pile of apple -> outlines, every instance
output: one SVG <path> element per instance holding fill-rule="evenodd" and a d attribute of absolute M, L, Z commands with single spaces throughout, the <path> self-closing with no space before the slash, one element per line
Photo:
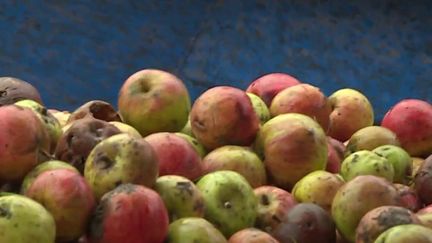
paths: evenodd
<path fill-rule="evenodd" d="M 22 80 L 6 77 L 0 79 L 0 242 L 28 243 L 75 242 L 108 243 L 215 242 L 247 243 L 262 242 L 300 243 L 321 242 L 432 242 L 432 104 L 418 99 L 405 99 L 394 105 L 385 115 L 380 125 L 374 124 L 373 108 L 365 95 L 353 89 L 343 88 L 327 97 L 319 88 L 282 73 L 270 73 L 255 80 L 244 90 L 228 86 L 210 87 L 192 103 L 187 88 L 179 78 L 162 70 L 146 69 L 133 74 L 123 84 L 119 92 L 117 109 L 107 102 L 99 100 L 88 101 L 73 111 L 60 111 L 45 107 L 36 88 Z"/>

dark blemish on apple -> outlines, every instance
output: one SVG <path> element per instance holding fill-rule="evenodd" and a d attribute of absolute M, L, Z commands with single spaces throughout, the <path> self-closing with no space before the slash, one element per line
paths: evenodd
<path fill-rule="evenodd" d="M 114 183 L 115 185 L 115 187 L 117 187 L 121 185 L 123 183 L 122 180 L 119 180 Z"/>
<path fill-rule="evenodd" d="M 359 156 L 358 154 L 354 154 L 353 156 L 352 163 L 354 163 L 358 162 Z"/>
<path fill-rule="evenodd" d="M 107 156 L 103 154 L 99 154 L 99 157 L 97 154 L 95 160 L 95 165 L 99 168 L 104 170 L 109 168 L 113 166 L 114 165 L 114 161 L 112 160 Z"/>
<path fill-rule="evenodd" d="M 269 199 L 267 195 L 262 195 L 261 198 L 261 204 L 266 206 L 270 205 L 270 203 Z"/>
<path fill-rule="evenodd" d="M 281 223 L 282 221 L 277 215 L 273 214 L 271 218 L 273 219 L 271 220 L 278 222 L 276 223 Z"/>
<path fill-rule="evenodd" d="M 231 209 L 232 207 L 232 206 L 231 202 L 228 201 L 224 203 L 223 206 L 223 207 L 227 209 Z"/>
<path fill-rule="evenodd" d="M 177 182 L 176 184 L 176 188 L 180 190 L 182 192 L 186 192 L 191 196 L 193 195 L 192 184 L 189 182 Z"/>
<path fill-rule="evenodd" d="M 0 205 L 0 217 L 3 218 L 10 219 L 12 216 L 12 214 L 10 210 L 10 206 L 5 204 L 1 204 L 3 205 Z"/>

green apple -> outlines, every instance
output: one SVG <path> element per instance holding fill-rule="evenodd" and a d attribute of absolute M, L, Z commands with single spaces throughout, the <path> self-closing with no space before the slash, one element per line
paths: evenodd
<path fill-rule="evenodd" d="M 155 183 L 159 171 L 157 158 L 155 153 L 150 144 L 144 140 L 134 138 L 128 134 L 117 134 L 102 141 L 95 146 L 90 153 L 85 163 L 84 174 L 85 178 L 89 184 L 98 201 L 104 194 L 122 184 L 131 183 L 146 186 L 151 188 Z"/>
<path fill-rule="evenodd" d="M 5 195 L 0 197 L 0 242 L 15 243 L 27 243 L 31 242 L 44 243 L 54 243 L 55 239 L 56 227 L 54 219 L 52 215 L 39 203 L 27 197 L 19 195 L 11 195 Z"/>
<path fill-rule="evenodd" d="M 167 242 L 174 243 L 189 243 L 193 242 L 206 243 L 227 243 L 227 240 L 217 228 L 205 219 L 197 217 L 188 217 L 186 218 L 182 218 L 175 221 L 170 224 L 167 238 Z"/>
<path fill-rule="evenodd" d="M 403 148 L 393 145 L 383 145 L 374 149 L 373 152 L 385 158 L 393 165 L 394 169 L 394 183 L 408 184 L 411 180 L 412 169 L 413 165 L 412 163 L 412 159 L 408 153 Z"/>
<path fill-rule="evenodd" d="M 217 171 L 205 175 L 198 181 L 197 185 L 203 194 L 205 209 L 204 218 L 213 224 L 228 238 L 236 232 L 242 229 L 254 226 L 257 214 L 257 199 L 252 188 L 244 177 L 238 173 L 233 171 Z"/>
<path fill-rule="evenodd" d="M 146 69 L 135 73 L 126 80 L 119 91 L 118 104 L 119 112 L 124 122 L 132 126 L 138 130 L 143 137 L 156 132 L 179 132 L 186 124 L 191 106 L 191 102 L 187 88 L 181 80 L 172 74 L 161 70 L 151 69 Z"/>
<path fill-rule="evenodd" d="M 263 124 L 268 121 L 271 117 L 269 109 L 262 99 L 258 96 L 252 93 L 246 92 L 252 103 L 253 108 L 255 112 L 259 118 L 260 119 L 260 123 Z"/>
<path fill-rule="evenodd" d="M 156 181 L 155 189 L 161 197 L 168 211 L 169 217 L 171 222 L 180 218 L 189 217 L 200 217 L 204 216 L 204 200 L 201 192 L 192 181 L 183 176 L 171 175 L 167 175 L 159 177 Z"/>

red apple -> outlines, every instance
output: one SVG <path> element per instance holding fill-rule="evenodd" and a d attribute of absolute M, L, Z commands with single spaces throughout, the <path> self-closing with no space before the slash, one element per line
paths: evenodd
<path fill-rule="evenodd" d="M 265 75 L 264 75 L 255 80 L 247 87 L 246 91 L 257 95 L 263 100 L 269 108 L 273 99 L 279 92 L 288 87 L 296 85 L 300 83 L 300 81 L 293 77 L 287 74 L 283 73 L 270 73 Z"/>
<path fill-rule="evenodd" d="M 35 179 L 27 190 L 26 195 L 27 196 L 42 204 L 53 216 L 56 224 L 56 239 L 59 241 L 70 241 L 78 239 L 85 233 L 92 211 L 96 204 L 93 194 L 89 186 L 83 177 L 79 174 L 73 171 L 66 169 L 57 169 L 44 172 Z"/>
<path fill-rule="evenodd" d="M 0 107 L 0 180 L 10 180 L 19 181 L 35 166 L 40 162 L 40 156 L 43 154 L 48 154 L 50 143 L 47 131 L 43 127 L 42 123 L 35 113 L 30 109 L 12 105 L 8 105 Z"/>
<path fill-rule="evenodd" d="M 327 162 L 326 171 L 333 173 L 339 173 L 340 171 L 341 164 L 344 158 L 345 149 L 345 145 L 341 142 L 337 140 L 330 137 L 327 137 L 327 148 L 328 146 Z"/>
<path fill-rule="evenodd" d="M 120 114 L 124 121 L 138 130 L 143 137 L 155 132 L 178 132 L 184 127 L 188 119 L 190 108 L 190 98 L 187 89 L 182 81 L 172 74 L 161 70 L 151 69 L 146 69 L 135 73 L 126 80 L 119 91 L 118 106 Z"/>
<path fill-rule="evenodd" d="M 403 184 L 396 184 L 398 183 L 394 184 L 394 185 L 398 192 L 401 198 L 401 206 L 406 208 L 412 211 L 413 212 L 417 212 L 420 208 L 421 210 L 422 205 L 421 201 L 415 190 L 411 187 Z"/>
<path fill-rule="evenodd" d="M 311 117 L 319 123 L 326 132 L 329 126 L 329 117 L 332 109 L 328 100 L 326 96 L 322 93 L 320 89 L 314 86 L 307 84 L 303 83 L 289 87 L 281 91 L 274 97 L 270 107 L 270 112 L 272 116 L 275 116 L 286 113 L 299 113 L 304 114 Z"/>
<path fill-rule="evenodd" d="M 94 213 L 90 226 L 88 237 L 92 243 L 116 243 L 120 242 L 129 243 L 162 243 L 167 236 L 169 223 L 168 213 L 160 196 L 153 190 L 140 185 L 126 184 L 122 184 L 115 189 L 105 194 Z"/>
<path fill-rule="evenodd" d="M 403 148 L 412 156 L 418 156 L 425 157 L 432 154 L 432 105 L 426 101 L 415 99 L 407 99 L 399 102 L 386 113 L 382 121 L 381 125 L 393 131 L 397 136 Z"/>
<path fill-rule="evenodd" d="M 267 232 L 271 232 L 280 225 L 281 220 L 290 210 L 293 206 L 297 204 L 292 194 L 280 188 L 273 186 L 262 186 L 254 189 L 254 193 L 258 200 L 258 213 L 255 225 L 260 229 Z"/>
<path fill-rule="evenodd" d="M 191 144 L 187 141 L 174 133 L 162 132 L 149 135 L 144 138 L 145 141 L 149 143 L 155 152 L 159 163 L 159 176 L 168 175 L 176 175 L 183 176 L 191 180 L 195 180 L 203 174 L 203 168 L 201 162 L 201 157 Z"/>
<path fill-rule="evenodd" d="M 210 89 L 205 92 L 197 99 L 193 105 L 190 116 L 192 131 L 198 141 L 204 145 L 207 149 L 211 150 L 224 145 L 234 145 L 247 146 L 251 144 L 254 140 L 259 127 L 260 122 L 258 117 L 254 111 L 251 101 L 245 92 L 237 88 L 226 86 L 219 86 Z"/>

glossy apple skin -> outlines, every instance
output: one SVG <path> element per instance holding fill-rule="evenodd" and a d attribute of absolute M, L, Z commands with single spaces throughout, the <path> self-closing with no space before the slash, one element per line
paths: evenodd
<path fill-rule="evenodd" d="M 296 85 L 300 83 L 300 81 L 293 77 L 287 74 L 283 73 L 270 73 L 265 75 L 264 75 L 251 82 L 251 84 L 247 87 L 246 92 L 249 92 L 259 96 L 265 103 L 269 108 L 273 99 L 279 92 L 288 87 Z"/>
<path fill-rule="evenodd" d="M 89 186 L 85 180 L 80 174 L 68 169 L 56 169 L 44 172 L 37 177 L 32 183 L 26 192 L 26 196 L 40 202 L 53 215 L 56 225 L 56 239 L 59 241 L 68 241 L 75 240 L 82 236 L 85 232 L 93 210 L 96 205 L 95 199 Z"/>
<path fill-rule="evenodd" d="M 204 145 L 209 151 L 225 145 L 231 145 L 248 146 L 252 144 L 259 129 L 260 122 L 258 117 L 253 108 L 251 101 L 245 92 L 237 88 L 226 86 L 217 86 L 206 91 L 200 96 L 197 99 L 193 104 L 190 116 L 192 131 L 198 141 Z"/>
<path fill-rule="evenodd" d="M 45 155 L 49 153 L 50 146 L 50 142 L 48 134 L 40 120 L 34 112 L 28 108 L 24 108 L 14 105 L 8 105 L 0 107 L 0 180 L 9 181 L 19 181 L 35 166 L 42 161 Z"/>
<path fill-rule="evenodd" d="M 104 195 L 93 215 L 88 234 L 89 241 L 93 243 L 116 243 L 120 242 L 135 243 L 162 243 L 167 236 L 169 223 L 168 213 L 160 196 L 153 190 L 143 186 L 131 184 L 123 184 Z"/>
<path fill-rule="evenodd" d="M 188 119 L 191 103 L 188 91 L 183 82 L 177 77 L 172 74 L 165 71 L 154 69 L 144 69 L 133 74 L 124 82 L 119 92 L 118 103 L 119 112 L 124 122 L 132 126 L 140 132 L 143 137 L 155 132 L 178 132 L 184 127 Z"/>
<path fill-rule="evenodd" d="M 404 149 L 412 156 L 426 157 L 432 154 L 432 105 L 426 101 L 415 99 L 406 99 L 399 102 L 386 113 L 382 121 L 381 126 L 385 127 L 391 130 L 395 133 Z"/>
<path fill-rule="evenodd" d="M 145 137 L 144 140 L 154 149 L 159 165 L 159 176 L 168 175 L 176 175 L 183 176 L 193 181 L 195 180 L 203 174 L 203 167 L 201 163 L 201 157 L 189 142 L 174 133 L 162 132 L 158 133 L 155 133 Z"/>

